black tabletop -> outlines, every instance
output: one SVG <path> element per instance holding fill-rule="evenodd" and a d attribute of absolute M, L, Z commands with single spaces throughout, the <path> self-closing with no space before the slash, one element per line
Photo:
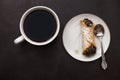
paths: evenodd
<path fill-rule="evenodd" d="M 109 80 L 120 80 L 120 48 L 119 50 L 120 42 L 120 21 L 119 23 L 120 15 L 120 0 L 0 0 L 0 80 Z M 91 13 L 96 15 L 102 18 L 107 24 L 110 30 L 111 34 L 111 42 L 109 48 L 106 53 L 105 55 L 108 63 L 108 67 L 105 71 L 101 68 L 100 64 L 102 59 L 98 59 L 94 61 L 90 62 L 87 63 L 78 61 L 72 58 L 66 51 L 63 46 L 62 39 L 62 34 L 66 23 L 73 17 L 77 15 L 84 13 Z M 19 29 L 19 22 L 21 17 L 25 11 L 34 6 L 45 6 L 49 7 L 54 10 L 57 14 L 59 16 L 61 25 L 60 27 L 60 31 L 56 39 L 51 43 L 45 46 L 38 47 L 30 44 L 25 41 L 24 42 L 17 45 L 13 44 L 14 39 L 21 35 Z"/>

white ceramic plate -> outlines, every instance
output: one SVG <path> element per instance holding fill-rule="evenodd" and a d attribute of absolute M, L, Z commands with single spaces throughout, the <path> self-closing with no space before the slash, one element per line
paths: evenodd
<path fill-rule="evenodd" d="M 93 20 L 91 21 L 95 24 L 102 24 L 105 30 L 105 32 L 102 43 L 103 43 L 103 47 L 104 53 L 106 52 L 109 46 L 110 42 L 110 32 L 107 25 L 106 24 L 102 19 L 92 14 L 82 14 L 78 15 L 74 17 L 67 23 L 63 32 L 63 44 L 67 52 L 74 58 L 80 61 L 88 62 L 91 61 L 95 60 L 101 57 L 100 43 L 98 39 L 96 37 L 95 40 L 97 48 L 97 50 L 95 54 L 96 55 L 90 56 L 92 57 L 87 57 L 82 54 L 82 45 L 81 41 L 82 41 L 81 33 L 80 28 L 81 30 L 80 21 L 82 19 L 87 18 L 91 20 Z"/>

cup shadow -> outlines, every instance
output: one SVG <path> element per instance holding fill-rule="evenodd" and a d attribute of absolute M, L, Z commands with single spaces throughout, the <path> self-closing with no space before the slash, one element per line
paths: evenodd
<path fill-rule="evenodd" d="M 56 55 L 56 50 L 59 49 L 59 45 L 58 41 L 59 43 L 58 38 L 57 38 L 50 43 L 46 45 L 42 46 L 37 46 L 29 44 L 27 41 L 25 41 L 19 44 L 20 49 L 20 53 L 23 54 L 36 54 L 40 56 L 51 56 Z"/>

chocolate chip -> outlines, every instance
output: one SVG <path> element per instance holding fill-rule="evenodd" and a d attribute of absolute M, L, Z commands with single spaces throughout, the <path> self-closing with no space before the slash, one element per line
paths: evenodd
<path fill-rule="evenodd" d="M 90 20 L 86 18 L 82 21 L 89 27 L 91 27 L 93 24 L 94 23 Z"/>
<path fill-rule="evenodd" d="M 92 43 L 91 46 L 84 51 L 83 54 L 89 57 L 90 56 L 94 55 L 96 52 L 96 48 Z"/>

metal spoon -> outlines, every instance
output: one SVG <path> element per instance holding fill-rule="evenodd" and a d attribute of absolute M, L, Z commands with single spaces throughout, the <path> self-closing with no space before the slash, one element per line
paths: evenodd
<path fill-rule="evenodd" d="M 105 56 L 103 51 L 102 38 L 104 35 L 104 29 L 102 25 L 101 24 L 97 24 L 94 29 L 94 33 L 97 38 L 99 39 L 101 47 L 102 62 L 101 65 L 104 70 L 107 68 L 107 62 L 106 64 Z"/>

